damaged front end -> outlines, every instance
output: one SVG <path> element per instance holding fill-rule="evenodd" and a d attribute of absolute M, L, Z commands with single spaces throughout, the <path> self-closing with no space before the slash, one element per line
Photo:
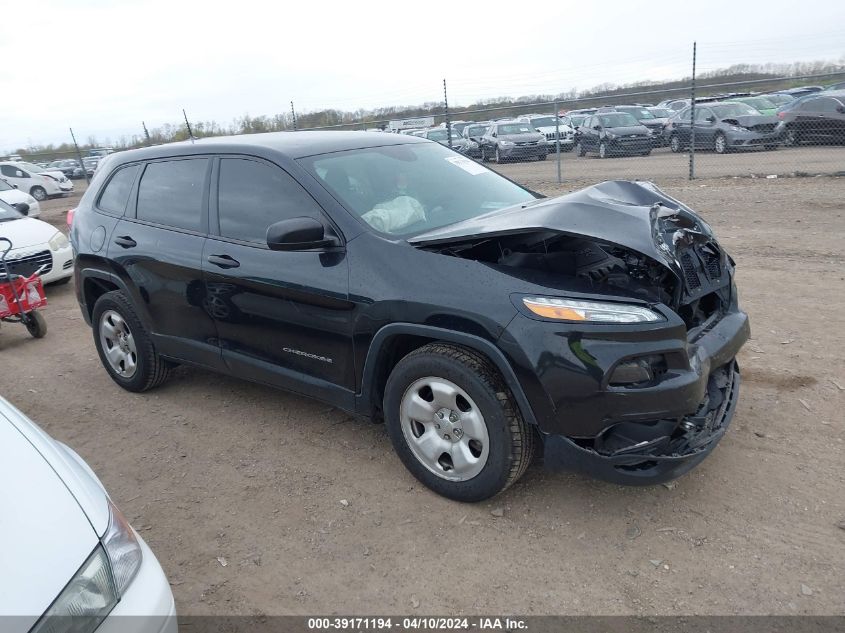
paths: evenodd
<path fill-rule="evenodd" d="M 749 335 L 748 318 L 739 308 L 733 279 L 734 263 L 719 245 L 710 227 L 695 212 L 649 183 L 610 181 L 559 198 L 542 200 L 485 216 L 412 238 L 413 245 L 442 254 L 482 262 L 517 279 L 543 287 L 537 295 L 638 304 L 664 316 L 662 323 L 637 324 L 568 322 L 543 318 L 522 309 L 522 293 L 511 297 L 519 311 L 498 344 L 521 369 L 522 380 L 545 444 L 546 464 L 582 471 L 617 483 L 648 484 L 675 478 L 702 460 L 722 438 L 736 407 L 739 379 L 735 356 Z"/>

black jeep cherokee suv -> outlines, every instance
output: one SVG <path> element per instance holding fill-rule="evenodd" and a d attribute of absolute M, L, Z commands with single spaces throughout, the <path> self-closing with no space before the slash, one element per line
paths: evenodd
<path fill-rule="evenodd" d="M 133 392 L 159 386 L 176 364 L 197 365 L 318 398 L 349 412 L 384 419 L 394 447 L 407 468 L 427 486 L 453 499 L 473 501 L 491 497 L 523 475 L 539 442 L 547 463 L 621 483 L 650 484 L 678 477 L 703 459 L 723 436 L 737 404 L 739 380 L 735 356 L 749 334 L 748 317 L 738 308 L 733 262 L 699 216 L 649 183 L 609 182 L 547 200 L 440 144 L 408 136 L 353 132 L 294 132 L 210 139 L 117 153 L 105 159 L 73 217 L 71 236 L 76 255 L 76 292 L 104 367 L 117 384 Z"/>

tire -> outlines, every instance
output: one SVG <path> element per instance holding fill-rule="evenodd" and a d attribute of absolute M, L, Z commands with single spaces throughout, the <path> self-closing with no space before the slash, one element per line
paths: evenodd
<path fill-rule="evenodd" d="M 764 149 L 769 151 L 773 151 L 777 149 L 779 145 L 775 144 L 766 144 L 765 146 L 764 144 Z"/>
<path fill-rule="evenodd" d="M 679 137 L 674 133 L 670 138 L 669 144 L 670 148 L 673 153 L 681 153 L 683 150 Z"/>
<path fill-rule="evenodd" d="M 538 155 L 538 161 L 545 161 L 547 158 L 547 154 L 540 154 L 542 155 Z"/>
<path fill-rule="evenodd" d="M 42 314 L 39 311 L 35 310 L 27 314 L 26 329 L 33 338 L 39 339 L 44 337 L 47 333 L 47 323 Z"/>
<path fill-rule="evenodd" d="M 167 379 L 172 364 L 160 357 L 155 350 L 151 338 L 138 317 L 129 299 L 120 291 L 112 291 L 102 295 L 95 303 L 92 316 L 92 327 L 95 345 L 103 365 L 112 380 L 124 389 L 134 392 L 143 392 L 158 386 Z M 110 361 L 109 354 L 112 349 L 116 350 Z M 109 334 L 114 337 L 109 345 Z"/>
<path fill-rule="evenodd" d="M 798 133 L 793 129 L 787 129 L 784 138 L 783 144 L 788 147 L 792 147 L 796 146 L 800 144 L 800 138 Z"/>
<path fill-rule="evenodd" d="M 484 163 L 488 162 L 489 160 L 486 154 L 486 152 L 482 147 L 481 154 L 481 161 Z"/>
<path fill-rule="evenodd" d="M 603 159 L 608 157 L 608 153 L 607 146 L 605 142 L 601 142 L 599 145 L 598 152 L 599 158 Z"/>
<path fill-rule="evenodd" d="M 727 153 L 728 149 L 728 144 L 725 135 L 720 132 L 716 134 L 714 141 L 714 149 L 717 154 L 723 154 Z"/>
<path fill-rule="evenodd" d="M 648 150 L 640 153 L 642 154 L 640 155 L 644 156 L 648 156 L 650 155 L 652 150 Z"/>
<path fill-rule="evenodd" d="M 495 152 L 495 161 L 498 165 L 503 163 L 503 159 L 501 158 L 498 146 L 497 145 Z"/>
<path fill-rule="evenodd" d="M 40 202 L 46 200 L 48 196 L 46 191 L 43 187 L 39 186 L 33 186 L 30 191 L 30 195 L 38 201 Z"/>
<path fill-rule="evenodd" d="M 529 466 L 534 450 L 534 430 L 524 421 L 510 392 L 496 368 L 488 359 L 473 350 L 445 343 L 432 343 L 415 350 L 399 361 L 389 376 L 385 389 L 384 404 L 386 428 L 395 450 L 406 468 L 422 483 L 439 494 L 456 501 L 479 502 L 500 493 L 519 479 Z M 452 459 L 452 455 L 461 456 L 460 462 Z M 430 438 L 416 443 L 416 438 L 425 437 Z"/>
<path fill-rule="evenodd" d="M 577 143 L 576 150 L 579 157 L 584 157 L 586 154 L 586 150 L 581 142 L 580 141 Z"/>

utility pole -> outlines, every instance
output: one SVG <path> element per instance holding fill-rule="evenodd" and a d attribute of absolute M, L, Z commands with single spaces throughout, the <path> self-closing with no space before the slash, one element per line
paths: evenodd
<path fill-rule="evenodd" d="M 451 124 L 448 107 L 447 88 L 446 80 L 444 77 L 443 81 L 444 101 L 444 105 L 446 121 L 446 125 L 448 140 L 448 146 L 452 149 Z"/>
<path fill-rule="evenodd" d="M 151 146 L 151 140 L 150 135 L 144 121 L 142 121 L 142 125 L 147 144 Z"/>
<path fill-rule="evenodd" d="M 86 180 L 86 183 L 90 184 L 90 179 L 87 173 L 87 170 L 84 163 L 79 146 L 78 145 L 72 128 L 69 128 L 76 151 L 77 156 L 80 166 L 81 167 Z"/>
<path fill-rule="evenodd" d="M 297 129 L 297 122 L 296 115 L 294 107 L 294 102 L 292 101 L 290 102 L 291 108 L 293 127 L 294 131 L 298 130 Z"/>
<path fill-rule="evenodd" d="M 556 101 L 554 104 L 555 130 L 555 140 L 557 156 L 556 155 L 557 165 L 557 181 L 559 185 L 562 182 L 561 171 L 561 150 L 559 132 L 560 134 L 559 117 L 559 109 L 558 104 Z"/>
<path fill-rule="evenodd" d="M 186 123 L 187 129 L 189 136 L 189 138 L 193 144 L 194 140 L 194 136 L 185 110 L 183 107 L 183 115 Z"/>
<path fill-rule="evenodd" d="M 695 178 L 695 143 L 696 139 L 695 130 L 695 92 L 696 70 L 696 41 L 693 44 L 692 69 L 691 89 L 690 130 L 690 143 L 689 166 L 689 179 L 692 180 Z"/>

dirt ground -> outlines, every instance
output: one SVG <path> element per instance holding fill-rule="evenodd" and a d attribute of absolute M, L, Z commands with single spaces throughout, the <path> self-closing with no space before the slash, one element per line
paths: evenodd
<path fill-rule="evenodd" d="M 21 326 L 0 329 L 0 392 L 60 440 L 74 447 L 94 468 L 113 497 L 155 551 L 171 582 L 180 614 L 624 614 L 845 614 L 845 272 L 845 178 L 814 178 L 677 180 L 662 181 L 667 191 L 702 212 L 737 262 L 742 305 L 751 315 L 753 338 L 739 356 L 743 377 L 739 407 L 731 429 L 715 452 L 697 469 L 668 487 L 624 488 L 569 474 L 548 474 L 535 465 L 519 483 L 491 502 L 464 506 L 439 497 L 417 483 L 394 456 L 383 427 L 351 418 L 326 405 L 230 378 L 183 367 L 166 386 L 144 395 L 127 394 L 114 385 L 101 367 L 70 286 L 48 288 L 48 336 L 30 340 Z M 44 203 L 44 218 L 60 227 L 73 198 Z M 531 164 L 502 167 L 512 177 L 531 180 Z M 548 194 L 557 189 L 542 175 L 531 182 Z"/>

